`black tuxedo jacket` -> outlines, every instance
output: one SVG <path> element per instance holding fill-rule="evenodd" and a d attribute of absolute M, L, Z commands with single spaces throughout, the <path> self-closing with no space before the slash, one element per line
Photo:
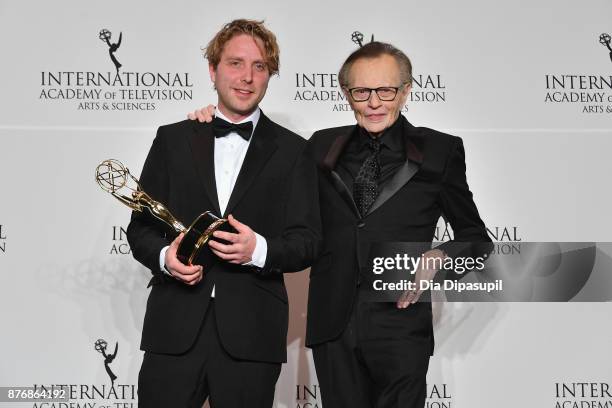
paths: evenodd
<path fill-rule="evenodd" d="M 386 184 L 365 216 L 361 217 L 349 190 L 335 170 L 340 155 L 355 131 L 356 125 L 333 128 L 316 131 L 308 142 L 308 151 L 317 163 L 321 217 L 323 229 L 323 245 L 321 255 L 312 267 L 310 275 L 307 333 L 306 344 L 311 346 L 335 339 L 342 333 L 348 322 L 357 291 L 360 261 L 371 242 L 432 242 L 438 218 L 442 215 L 451 223 L 456 242 L 486 242 L 484 251 L 490 250 L 490 239 L 479 215 L 466 181 L 464 152 L 462 139 L 430 129 L 413 127 L 403 116 L 400 117 L 407 161 Z M 433 334 L 430 302 L 410 305 L 404 312 L 411 315 L 409 319 L 416 332 L 430 336 L 433 348 Z M 449 256 L 471 256 L 482 252 L 484 248 L 476 248 L 472 245 L 448 245 L 444 248 Z"/>
<path fill-rule="evenodd" d="M 315 163 L 304 153 L 305 139 L 270 121 L 262 112 L 224 215 L 232 214 L 267 240 L 268 249 L 265 266 L 261 269 L 218 261 L 211 266 L 204 265 L 204 279 L 192 287 L 164 274 L 160 269 L 159 260 L 160 251 L 178 234 L 148 212 L 133 212 L 127 235 L 134 257 L 151 270 L 153 276 L 149 284 L 152 288 L 148 299 L 141 343 L 142 350 L 158 353 L 178 354 L 187 351 L 195 340 L 205 314 L 213 285 L 215 289 L 216 318 L 223 347 L 235 358 L 259 361 L 286 362 L 286 339 L 288 319 L 287 295 L 282 272 L 301 271 L 311 264 L 320 244 L 320 225 Z M 154 199 L 165 204 L 176 218 L 188 226 L 202 211 L 211 210 L 219 215 L 214 168 L 214 139 L 212 125 L 195 121 L 184 121 L 160 127 L 145 162 L 140 180 L 143 189 Z"/>

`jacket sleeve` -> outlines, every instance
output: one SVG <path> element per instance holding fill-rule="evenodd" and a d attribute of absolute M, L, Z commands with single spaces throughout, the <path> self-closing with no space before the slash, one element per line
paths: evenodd
<path fill-rule="evenodd" d="M 322 232 L 319 207 L 318 183 L 316 166 L 310 150 L 310 143 L 306 143 L 289 177 L 290 184 L 284 217 L 283 230 L 280 236 L 270 238 L 266 237 L 268 246 L 268 251 L 264 267 L 258 272 L 262 275 L 268 275 L 300 271 L 310 266 L 318 255 L 322 240 Z"/>
<path fill-rule="evenodd" d="M 160 250 L 171 243 L 167 237 L 168 228 L 163 222 L 152 215 L 148 209 L 144 208 L 142 212 L 132 211 L 131 220 L 127 229 L 127 236 L 134 258 L 150 270 L 154 276 L 163 276 L 159 263 Z M 147 157 L 139 180 L 143 190 L 155 200 L 166 205 L 168 196 L 169 185 L 166 161 L 166 148 L 163 136 L 163 127 L 160 126 Z"/>
<path fill-rule="evenodd" d="M 466 175 L 465 153 L 462 141 L 459 137 L 454 137 L 451 146 L 443 176 L 442 187 L 440 194 L 440 202 L 444 219 L 451 224 L 454 234 L 454 240 L 439 245 L 437 248 L 445 252 L 450 258 L 465 257 L 486 257 L 493 250 L 493 245 L 487 233 L 485 225 L 480 216 L 467 182 Z M 453 273 L 457 277 L 463 277 Z"/>

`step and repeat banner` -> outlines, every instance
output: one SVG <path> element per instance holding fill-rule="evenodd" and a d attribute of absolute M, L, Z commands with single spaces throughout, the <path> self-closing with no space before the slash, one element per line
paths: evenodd
<path fill-rule="evenodd" d="M 609 0 L 585 1 L 494 2 L 479 0 L 453 2 L 279 1 L 253 2 L 244 0 L 159 2 L 75 1 L 35 2 L 0 0 L 1 71 L 0 80 L 0 290 L 0 387 L 69 386 L 71 403 L 0 402 L 1 407 L 137 407 L 137 379 L 143 353 L 138 350 L 151 273 L 133 259 L 125 236 L 130 212 L 103 191 L 94 182 L 94 169 L 103 159 L 118 158 L 138 176 L 158 126 L 183 120 L 189 111 L 217 101 L 201 49 L 226 22 L 240 17 L 262 19 L 278 38 L 281 49 L 280 76 L 272 78 L 261 108 L 270 118 L 307 138 L 317 129 L 355 123 L 352 113 L 338 86 L 337 70 L 349 53 L 372 38 L 397 45 L 413 60 L 415 83 L 403 113 L 413 125 L 435 128 L 464 138 L 468 181 L 498 253 L 516 254 L 522 241 L 612 242 L 610 175 L 612 170 L 612 4 Z M 611 302 L 434 303 L 436 348 L 428 373 L 428 408 L 531 407 L 612 408 Z M 290 298 L 288 358 L 277 384 L 275 407 L 323 407 L 310 351 L 304 346 L 308 271 L 284 275 Z M 436 236 L 442 241 L 453 236 L 441 220 Z M 595 250 L 593 263 L 609 261 L 609 254 Z"/>

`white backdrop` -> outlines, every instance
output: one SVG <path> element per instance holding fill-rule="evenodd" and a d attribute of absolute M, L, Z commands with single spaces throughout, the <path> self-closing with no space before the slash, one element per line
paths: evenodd
<path fill-rule="evenodd" d="M 0 387 L 63 384 L 110 389 L 102 356 L 93 348 L 96 339 L 105 339 L 110 353 L 118 343 L 118 354 L 110 366 L 119 384 L 135 386 L 142 356 L 138 347 L 147 295 L 148 271 L 133 260 L 121 229 L 127 226 L 130 212 L 97 187 L 93 179 L 94 168 L 103 158 L 119 158 L 138 175 L 158 125 L 182 120 L 187 112 L 216 100 L 200 49 L 225 22 L 240 17 L 263 19 L 277 35 L 281 46 L 281 74 L 272 80 L 261 108 L 273 119 L 308 138 L 314 130 L 354 122 L 343 101 L 321 100 L 337 93 L 333 77 L 346 56 L 357 46 L 350 39 L 354 30 L 397 45 L 411 57 L 420 86 L 415 86 L 404 115 L 414 124 L 446 131 L 464 138 L 469 182 L 487 227 L 517 231 L 511 239 L 526 241 L 611 241 L 609 173 L 612 142 L 612 60 L 599 34 L 612 31 L 612 3 L 605 1 L 490 2 L 483 0 L 438 3 L 395 1 L 373 3 L 360 0 L 329 2 L 238 1 L 210 2 L 87 2 L 79 1 L 33 2 L 0 0 L 1 71 L 0 80 L 0 317 Z M 428 373 L 429 407 L 612 407 L 612 372 L 610 303 L 465 303 L 435 305 L 436 352 Z M 289 360 L 277 382 L 277 407 L 322 407 L 310 352 L 303 347 L 308 274 L 285 275 L 290 297 Z M 147 78 L 159 74 L 182 80 L 172 85 L 80 85 L 77 76 L 115 74 L 106 44 L 97 37 L 102 28 L 112 32 L 111 44 L 123 38 L 115 54 L 124 76 Z M 87 396 L 87 392 L 77 400 L 92 407 L 137 405 L 130 395 Z M 153 91 L 172 92 L 179 100 L 134 99 L 154 95 Z M 88 98 L 55 98 L 60 93 L 94 92 Z M 0 402 L 0 406 L 36 406 L 32 403 Z M 140 110 L 117 110 L 132 105 Z M 577 383 L 590 383 L 582 391 Z"/>

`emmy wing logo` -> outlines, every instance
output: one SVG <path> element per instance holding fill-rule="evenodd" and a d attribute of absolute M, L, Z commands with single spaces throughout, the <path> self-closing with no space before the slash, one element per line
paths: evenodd
<path fill-rule="evenodd" d="M 104 339 L 98 339 L 94 344 L 94 349 L 103 355 L 104 359 L 104 363 L 105 369 L 111 381 L 112 385 L 117 378 L 117 377 L 113 372 L 110 367 L 110 363 L 112 363 L 115 358 L 117 354 L 118 348 L 118 344 L 116 341 L 114 352 L 111 354 L 107 354 L 106 351 L 108 344 Z"/>
<path fill-rule="evenodd" d="M 609 51 L 609 55 L 611 62 L 612 60 L 612 46 L 611 48 L 612 37 L 607 33 L 602 33 L 599 37 L 599 43 L 606 47 Z"/>
<path fill-rule="evenodd" d="M 354 31 L 351 35 L 351 40 L 358 45 L 360 46 L 358 47 L 363 47 L 363 42 L 364 36 L 361 32 L 357 31 Z M 374 34 L 372 34 L 370 41 L 371 42 L 375 41 L 374 40 Z"/>
<path fill-rule="evenodd" d="M 106 29 L 102 29 L 99 33 L 99 39 L 107 44 L 109 48 L 108 52 L 111 60 L 115 66 L 117 73 L 119 73 L 119 69 L 122 65 L 117 59 L 114 54 L 121 45 L 122 37 L 122 32 L 120 32 L 118 41 L 115 43 L 110 42 L 112 35 L 110 31 Z"/>

